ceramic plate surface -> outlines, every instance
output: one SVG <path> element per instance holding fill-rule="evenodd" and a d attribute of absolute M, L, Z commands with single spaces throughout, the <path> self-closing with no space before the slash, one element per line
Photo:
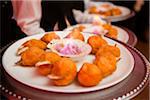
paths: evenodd
<path fill-rule="evenodd" d="M 91 14 L 93 15 L 97 15 L 105 19 L 108 19 L 113 22 L 124 20 L 124 17 L 126 17 L 130 15 L 131 14 L 131 10 L 130 9 L 126 7 L 120 6 L 115 5 L 109 2 L 105 2 L 107 4 L 114 6 L 120 9 L 122 13 L 122 14 L 114 16 L 107 16 L 107 17 L 97 14 Z M 104 2 L 91 2 L 87 5 L 85 12 L 88 13 L 89 11 L 88 12 L 89 7 L 91 7 L 93 5 L 98 7 L 99 6 L 103 4 L 104 4 Z"/>
<path fill-rule="evenodd" d="M 25 85 L 31 87 L 37 88 L 37 89 L 55 92 L 70 93 L 77 93 L 94 91 L 102 89 L 107 88 L 116 84 L 120 82 L 126 78 L 132 71 L 134 67 L 134 59 L 130 51 L 125 47 L 121 44 L 110 39 L 105 37 L 102 37 L 111 45 L 115 45 L 116 43 L 118 48 L 119 46 L 121 53 L 120 59 L 121 58 L 117 64 L 117 68 L 115 72 L 111 75 L 103 79 L 97 86 L 91 87 L 84 87 L 80 85 L 79 84 L 76 80 L 71 84 L 67 86 L 61 87 L 53 86 L 50 81 L 49 78 L 42 76 L 40 76 L 37 72 L 35 67 L 30 67 L 32 68 L 27 67 L 17 66 L 14 64 L 21 58 L 17 56 L 16 57 L 16 52 L 19 47 L 20 47 L 22 43 L 27 42 L 25 41 L 35 38 L 35 39 L 39 39 L 45 34 L 37 34 L 39 35 L 35 35 L 24 38 L 20 40 L 19 40 L 10 46 L 5 52 L 2 58 L 2 63 L 6 72 L 12 77 L 16 80 Z M 91 55 L 87 55 L 84 59 L 77 63 L 76 63 L 78 70 L 80 69 L 81 65 L 85 62 L 87 62 L 92 63 L 95 58 L 95 56 Z M 65 32 L 60 31 L 56 32 L 61 38 L 65 37 L 70 32 Z M 94 34 L 83 33 L 81 34 L 84 34 L 85 42 L 87 41 L 88 37 L 92 36 Z"/>

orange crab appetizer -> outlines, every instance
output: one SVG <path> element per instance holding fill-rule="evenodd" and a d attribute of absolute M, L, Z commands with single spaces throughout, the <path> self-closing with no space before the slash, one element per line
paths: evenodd
<path fill-rule="evenodd" d="M 73 29 L 71 33 L 70 33 L 65 37 L 67 38 L 80 39 L 78 40 L 84 41 L 84 37 L 81 33 L 80 30 L 75 28 L 76 29 Z"/>
<path fill-rule="evenodd" d="M 68 58 L 60 58 L 62 59 L 53 64 L 53 67 L 51 71 L 51 74 L 47 76 L 53 81 L 54 85 L 58 86 L 62 86 L 69 85 L 71 83 L 72 83 L 76 76 L 77 72 L 76 64 L 70 59 Z"/>
<path fill-rule="evenodd" d="M 96 6 L 93 6 L 89 8 L 89 13 L 94 14 L 98 14 L 98 10 L 97 10 Z"/>
<path fill-rule="evenodd" d="M 17 52 L 18 56 L 19 55 L 28 49 L 28 48 L 33 47 L 37 47 L 41 49 L 46 49 L 47 48 L 47 44 L 44 42 L 40 40 L 34 39 L 30 39 L 32 40 L 29 40 L 22 44 L 21 47 L 20 46 Z"/>
<path fill-rule="evenodd" d="M 113 16 L 120 15 L 122 14 L 121 10 L 118 8 L 113 8 L 111 11 Z"/>
<path fill-rule="evenodd" d="M 117 29 L 113 27 L 109 24 L 105 24 L 103 25 L 104 29 L 108 30 L 108 33 L 105 35 L 112 38 L 117 39 L 118 33 Z"/>
<path fill-rule="evenodd" d="M 105 77 L 112 74 L 116 69 L 116 57 L 112 56 L 114 55 L 108 54 L 110 55 L 105 56 L 107 55 L 103 56 L 100 56 L 95 59 L 94 64 L 96 64 L 100 70 L 101 70 L 104 77 Z"/>
<path fill-rule="evenodd" d="M 106 45 L 108 43 L 100 36 L 92 36 L 88 38 L 88 43 L 92 48 L 92 53 L 95 54 L 101 46 Z"/>
<path fill-rule="evenodd" d="M 47 43 L 49 43 L 51 40 L 56 39 L 60 39 L 60 37 L 54 32 L 50 32 L 46 34 L 40 39 L 43 41 Z"/>
<path fill-rule="evenodd" d="M 45 53 L 41 55 L 40 60 L 40 61 L 36 63 L 36 65 L 38 72 L 42 75 L 47 75 L 51 73 L 51 70 L 53 66 L 53 62 L 54 63 L 60 60 L 61 58 L 59 55 L 53 52 L 45 52 Z"/>
<path fill-rule="evenodd" d="M 118 33 L 117 29 L 112 27 L 109 31 L 107 35 L 106 33 L 106 35 L 112 38 L 117 39 Z"/>
<path fill-rule="evenodd" d="M 37 47 L 31 47 L 25 51 L 21 54 L 21 60 L 17 63 L 22 65 L 25 66 L 33 66 L 40 60 L 40 56 L 43 54 L 44 54 L 45 51 L 44 50 Z"/>
<path fill-rule="evenodd" d="M 99 12 L 99 14 L 107 17 L 107 16 L 111 16 L 111 11 L 107 11 L 105 12 Z"/>
<path fill-rule="evenodd" d="M 109 24 L 103 24 L 103 28 L 107 30 L 109 30 L 113 27 Z"/>
<path fill-rule="evenodd" d="M 103 55 L 108 54 L 108 57 L 110 53 L 111 54 L 116 57 L 119 57 L 120 55 L 120 50 L 117 46 L 116 48 L 116 44 L 115 46 L 108 45 L 106 45 L 100 48 L 99 49 L 96 54 L 96 57 Z"/>
<path fill-rule="evenodd" d="M 88 63 L 84 63 L 78 74 L 78 79 L 79 83 L 83 86 L 85 86 L 89 87 L 90 86 L 94 86 L 98 84 L 102 79 L 103 78 L 101 70 L 96 66 L 96 65 Z"/>
<path fill-rule="evenodd" d="M 85 26 L 81 25 L 79 25 L 79 26 L 73 29 L 73 30 L 76 29 L 78 29 L 81 33 L 85 28 Z"/>

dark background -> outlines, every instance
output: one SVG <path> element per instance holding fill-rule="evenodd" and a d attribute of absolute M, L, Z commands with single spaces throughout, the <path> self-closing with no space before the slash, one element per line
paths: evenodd
<path fill-rule="evenodd" d="M 12 19 L 13 11 L 11 1 L 0 1 L 0 29 L 1 43 L 1 47 L 2 47 L 10 42 L 14 40 L 17 40 L 25 36 L 26 36 L 20 29 L 17 25 L 15 20 Z M 149 1 L 145 1 L 145 2 L 140 12 L 137 12 L 135 16 L 127 20 L 114 23 L 113 24 L 115 25 L 122 26 L 126 27 L 130 29 L 135 33 L 138 38 L 138 40 L 140 40 L 144 42 L 148 42 L 149 38 Z M 51 13 L 45 14 L 46 10 L 49 10 L 49 12 L 52 12 L 53 16 L 51 18 L 52 20 L 50 25 L 46 24 L 49 26 L 43 25 L 43 23 L 45 21 L 42 21 L 41 26 L 45 26 L 43 27 L 48 31 L 53 30 L 51 29 L 46 29 L 46 27 L 51 26 L 53 27 L 55 22 L 58 20 L 56 19 L 60 19 L 60 21 L 61 25 L 58 26 L 62 27 L 59 29 L 62 29 L 66 27 L 64 20 L 61 16 L 62 15 L 64 16 L 65 12 L 67 11 L 71 17 L 68 19 L 71 19 L 71 24 L 76 24 L 72 15 L 68 10 L 69 9 L 75 8 L 83 10 L 83 5 L 82 1 L 78 2 L 79 3 L 73 2 L 54 2 L 50 1 L 52 2 L 42 2 L 42 6 L 45 5 L 46 7 L 44 9 L 43 16 L 42 20 L 48 19 L 46 16 L 47 15 L 51 14 Z M 135 3 L 135 1 L 113 1 L 109 0 L 112 2 L 117 5 L 125 6 L 131 9 L 132 10 L 134 10 L 133 7 Z M 51 4 L 51 7 L 46 6 Z M 60 11 L 58 10 L 62 8 L 64 8 Z M 60 13 L 62 13 L 58 15 L 58 12 Z M 56 5 L 57 6 L 52 6 L 52 5 Z"/>

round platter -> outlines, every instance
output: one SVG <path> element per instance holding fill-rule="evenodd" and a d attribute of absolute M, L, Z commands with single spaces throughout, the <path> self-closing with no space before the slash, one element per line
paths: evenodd
<path fill-rule="evenodd" d="M 109 43 L 107 44 L 113 45 L 117 44 L 117 46 L 120 50 L 121 54 L 119 62 L 117 62 L 117 68 L 115 72 L 111 75 L 103 79 L 97 86 L 91 87 L 83 87 L 79 85 L 76 81 L 71 84 L 67 86 L 62 87 L 54 86 L 51 83 L 50 79 L 47 78 L 47 77 L 37 74 L 36 69 L 35 67 L 28 67 L 16 66 L 15 63 L 21 58 L 15 55 L 18 48 L 26 41 L 34 38 L 35 39 L 39 39 L 45 34 L 37 34 L 39 35 L 30 36 L 22 39 L 16 42 L 7 49 L 3 56 L 2 62 L 4 67 L 4 68 L 9 75 L 16 80 L 21 83 L 28 86 L 42 90 L 55 92 L 68 93 L 80 93 L 94 91 L 102 89 L 107 88 L 116 84 L 120 82 L 126 78 L 132 71 L 134 67 L 134 59 L 131 53 L 122 45 L 121 44 L 110 39 L 105 37 L 102 37 Z M 85 61 L 86 62 L 93 63 L 95 57 L 96 56 L 92 55 L 87 55 L 80 61 L 76 63 L 77 67 L 78 72 Z M 69 34 L 71 32 L 67 31 L 58 31 L 60 32 L 56 32 L 56 34 L 63 38 Z M 86 42 L 89 37 L 94 35 L 95 34 L 81 33 L 84 35 L 85 41 Z"/>
<path fill-rule="evenodd" d="M 122 14 L 114 16 L 107 16 L 107 17 L 97 14 L 93 14 L 91 15 L 96 15 L 100 16 L 100 17 L 110 21 L 112 22 L 116 22 L 125 20 L 135 15 L 134 11 L 131 11 L 129 8 L 121 6 L 116 6 L 115 4 L 115 7 L 119 8 L 121 10 Z M 94 5 L 98 7 L 100 5 L 105 3 L 101 2 L 93 2 L 89 5 L 91 6 Z M 89 13 L 89 9 L 87 8 L 85 11 L 85 13 Z M 111 3 L 110 3 L 110 4 L 114 5 Z"/>
<path fill-rule="evenodd" d="M 113 27 L 117 29 L 118 33 L 118 38 L 116 39 L 125 43 L 127 43 L 133 46 L 135 46 L 137 42 L 137 38 L 134 34 L 133 32 L 128 29 L 123 27 L 124 28 L 116 26 L 113 25 Z M 85 26 L 86 29 L 91 28 L 89 29 L 93 29 L 90 27 L 94 27 L 93 26 L 92 24 L 76 24 L 78 25 L 71 26 L 63 30 L 66 31 L 70 31 L 74 28 L 80 26 L 80 25 Z M 93 30 L 88 30 L 91 31 Z"/>
<path fill-rule="evenodd" d="M 1 64 L 2 72 L 3 72 L 2 77 L 5 80 L 1 83 L 0 87 L 2 91 L 2 94 L 10 98 L 20 99 L 24 100 L 31 99 L 36 99 L 49 100 L 47 99 L 56 100 L 67 100 L 69 95 L 69 99 L 72 100 L 78 100 L 76 99 L 85 100 L 96 100 L 100 99 L 103 100 L 112 99 L 116 100 L 125 99 L 130 99 L 132 98 L 142 91 L 148 82 L 149 71 L 148 69 L 149 63 L 146 59 L 139 51 L 132 47 L 128 45 L 121 42 L 120 43 L 127 49 L 128 49 L 133 56 L 135 60 L 134 68 L 132 72 L 129 76 L 119 83 L 108 88 L 103 89 L 92 92 L 80 93 L 71 93 L 73 94 L 63 93 L 49 92 L 35 89 L 22 84 L 19 82 L 15 80 L 3 69 L 2 65 Z M 9 45 L 6 46 L 6 47 L 1 50 L 1 54 L 3 54 L 3 53 Z M 5 72 L 5 77 L 4 75 Z M 31 91 L 33 92 L 30 92 Z"/>

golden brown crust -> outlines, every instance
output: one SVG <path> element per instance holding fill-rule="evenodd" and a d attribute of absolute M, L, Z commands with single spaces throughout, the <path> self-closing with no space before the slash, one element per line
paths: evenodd
<path fill-rule="evenodd" d="M 40 56 L 43 54 L 44 54 L 45 51 L 37 47 L 30 47 L 30 48 L 26 50 L 26 51 L 21 54 L 21 65 L 26 66 L 33 66 L 40 60 Z"/>
<path fill-rule="evenodd" d="M 88 63 L 84 63 L 78 74 L 78 79 L 79 83 L 83 86 L 94 86 L 98 84 L 102 79 L 103 76 L 102 75 L 101 71 L 96 65 Z"/>
<path fill-rule="evenodd" d="M 55 76 L 62 77 L 62 79 L 53 80 L 54 85 L 60 86 L 64 86 L 69 84 L 75 79 L 77 72 L 76 64 L 71 60 L 67 58 L 61 58 L 61 60 L 57 61 L 59 62 L 54 63 L 51 73 L 51 74 Z"/>
<path fill-rule="evenodd" d="M 51 42 L 51 40 L 56 39 L 60 39 L 60 37 L 54 32 L 50 32 L 46 34 L 40 39 L 43 41 L 47 43 Z"/>
<path fill-rule="evenodd" d="M 98 36 L 92 36 L 88 38 L 88 43 L 92 48 L 92 53 L 95 54 L 98 50 L 98 49 L 104 45 L 108 44 L 107 43 L 102 37 Z"/>

